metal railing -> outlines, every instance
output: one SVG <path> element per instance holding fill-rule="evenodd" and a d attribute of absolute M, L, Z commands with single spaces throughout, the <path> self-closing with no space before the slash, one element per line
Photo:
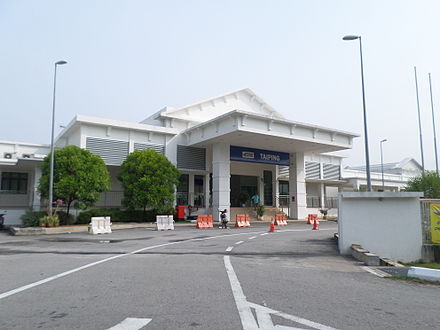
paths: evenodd
<path fill-rule="evenodd" d="M 321 202 L 321 198 L 318 196 L 306 196 L 306 202 L 307 208 L 320 208 L 322 207 Z"/>
<path fill-rule="evenodd" d="M 176 195 L 176 204 L 179 205 L 191 205 L 194 207 L 200 208 L 204 208 L 205 206 L 205 194 L 203 193 L 197 193 L 181 192 L 177 192 Z"/>
<path fill-rule="evenodd" d="M 332 208 L 338 208 L 338 197 L 326 197 L 325 200 L 325 208 L 329 209 Z"/>
<path fill-rule="evenodd" d="M 278 205 L 278 208 L 279 210 L 287 215 L 287 217 L 290 217 L 290 210 L 289 195 L 281 195 L 277 196 L 277 201 L 276 205 Z"/>

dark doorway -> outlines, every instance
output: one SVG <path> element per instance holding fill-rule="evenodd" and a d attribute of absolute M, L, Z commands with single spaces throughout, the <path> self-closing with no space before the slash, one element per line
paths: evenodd
<path fill-rule="evenodd" d="M 231 191 L 230 196 L 231 207 L 250 206 L 250 200 L 251 196 L 258 192 L 258 177 L 254 176 L 231 175 L 230 186 Z"/>

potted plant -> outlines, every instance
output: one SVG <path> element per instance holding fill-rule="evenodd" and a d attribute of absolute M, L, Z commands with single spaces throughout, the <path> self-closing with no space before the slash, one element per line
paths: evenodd
<path fill-rule="evenodd" d="M 263 217 L 265 212 L 265 208 L 263 204 L 258 204 L 256 210 L 257 215 L 258 219 L 259 220 L 263 220 Z"/>
<path fill-rule="evenodd" d="M 322 209 L 319 210 L 322 215 L 322 219 L 326 220 L 327 219 L 328 209 L 324 209 L 326 208 Z"/>
<path fill-rule="evenodd" d="M 42 227 L 47 227 L 47 216 L 45 216 L 39 219 L 39 226 Z"/>
<path fill-rule="evenodd" d="M 238 196 L 238 198 L 239 202 L 242 207 L 246 206 L 246 203 L 249 199 L 249 194 L 245 191 L 241 191 Z"/>

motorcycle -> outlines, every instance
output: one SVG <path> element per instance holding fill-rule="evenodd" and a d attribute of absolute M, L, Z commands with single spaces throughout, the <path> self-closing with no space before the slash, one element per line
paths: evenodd
<path fill-rule="evenodd" d="M 226 213 L 227 213 L 227 209 L 223 209 L 225 210 L 218 210 L 220 213 L 220 220 L 221 224 L 220 228 L 228 229 L 227 225 L 228 221 Z"/>
<path fill-rule="evenodd" d="M 3 229 L 4 221 L 4 215 L 6 214 L 6 210 L 5 213 L 0 213 L 0 229 Z"/>

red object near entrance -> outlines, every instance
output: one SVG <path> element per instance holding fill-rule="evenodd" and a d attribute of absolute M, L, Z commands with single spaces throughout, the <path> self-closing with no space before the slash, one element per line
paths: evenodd
<path fill-rule="evenodd" d="M 176 205 L 176 219 L 183 220 L 185 219 L 185 206 L 181 205 Z"/>

